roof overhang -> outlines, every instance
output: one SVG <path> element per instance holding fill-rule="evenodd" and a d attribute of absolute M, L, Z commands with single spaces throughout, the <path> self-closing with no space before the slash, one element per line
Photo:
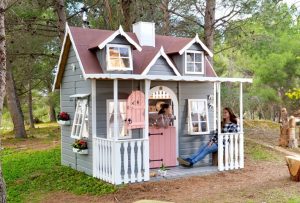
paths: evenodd
<path fill-rule="evenodd" d="M 232 78 L 214 77 L 184 76 L 172 76 L 152 75 L 147 75 L 127 74 L 86 74 L 86 78 L 89 79 L 110 79 L 131 80 L 145 80 L 166 81 L 180 81 L 201 82 L 233 82 L 248 83 L 252 83 L 254 79 L 250 78 Z"/>
<path fill-rule="evenodd" d="M 103 49 L 107 44 L 113 40 L 119 35 L 120 35 L 126 38 L 130 44 L 134 46 L 138 51 L 141 51 L 142 49 L 142 47 L 133 40 L 130 36 L 125 33 L 121 25 L 120 26 L 118 30 L 117 30 L 111 35 L 101 43 L 98 45 L 99 49 Z"/>
<path fill-rule="evenodd" d="M 176 76 L 180 76 L 180 74 L 175 66 L 171 61 L 170 59 L 166 54 L 163 47 L 161 47 L 157 54 L 155 56 L 151 61 L 143 72 L 142 75 L 147 75 L 152 66 L 153 66 L 159 57 L 161 56 L 166 60 L 168 64 L 172 69 L 174 72 Z"/>
<path fill-rule="evenodd" d="M 65 30 L 65 34 L 63 43 L 57 67 L 58 69 L 56 73 L 53 85 L 52 90 L 53 91 L 60 88 L 61 79 L 62 79 L 69 52 L 71 46 L 73 46 L 74 51 L 83 75 L 85 79 L 85 73 L 79 54 L 75 45 L 74 38 L 73 40 L 72 34 L 68 25 L 68 23 L 66 23 Z"/>
<path fill-rule="evenodd" d="M 182 55 L 189 47 L 195 43 L 199 43 L 201 47 L 205 50 L 210 57 L 213 57 L 213 54 L 208 48 L 199 38 L 198 34 L 196 34 L 196 36 L 184 47 L 179 51 L 179 54 Z"/>

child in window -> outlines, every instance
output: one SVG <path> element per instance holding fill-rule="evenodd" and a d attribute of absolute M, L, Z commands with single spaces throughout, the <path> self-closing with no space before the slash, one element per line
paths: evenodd
<path fill-rule="evenodd" d="M 161 108 L 158 113 L 158 117 L 156 126 L 159 128 L 168 128 L 172 123 L 174 119 L 174 116 L 172 114 L 172 109 L 170 105 L 166 103 L 162 103 L 164 104 L 161 104 Z"/>

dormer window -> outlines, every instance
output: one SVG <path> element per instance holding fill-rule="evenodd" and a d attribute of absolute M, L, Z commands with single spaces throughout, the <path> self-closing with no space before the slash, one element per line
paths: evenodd
<path fill-rule="evenodd" d="M 107 70 L 118 70 L 125 71 L 132 70 L 132 57 L 131 48 L 129 45 L 109 44 L 107 46 Z"/>
<path fill-rule="evenodd" d="M 189 50 L 185 51 L 185 73 L 188 74 L 204 74 L 204 56 L 202 51 L 196 51 Z"/>

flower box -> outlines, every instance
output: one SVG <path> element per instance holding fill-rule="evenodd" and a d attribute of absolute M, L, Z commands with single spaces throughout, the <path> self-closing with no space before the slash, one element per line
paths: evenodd
<path fill-rule="evenodd" d="M 63 125 L 67 126 L 71 125 L 71 124 L 70 120 L 65 121 L 63 120 L 58 120 L 57 123 L 61 124 L 59 125 Z"/>
<path fill-rule="evenodd" d="M 84 155 L 84 154 L 88 154 L 88 149 L 82 149 L 74 148 L 73 146 L 73 152 L 76 153 Z"/>

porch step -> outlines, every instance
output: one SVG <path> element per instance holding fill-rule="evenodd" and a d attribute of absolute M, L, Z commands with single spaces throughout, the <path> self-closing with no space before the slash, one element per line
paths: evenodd
<path fill-rule="evenodd" d="M 163 177 L 164 176 L 159 176 L 158 169 L 152 169 L 151 168 L 150 173 L 155 173 L 158 175 L 150 178 L 150 181 L 158 181 L 164 179 L 175 179 L 183 177 L 196 176 L 207 175 L 213 173 L 217 173 L 218 171 L 218 167 L 216 166 L 198 166 L 190 168 L 185 167 L 181 166 L 175 166 L 177 167 L 172 167 L 168 168 L 167 175 Z"/>

